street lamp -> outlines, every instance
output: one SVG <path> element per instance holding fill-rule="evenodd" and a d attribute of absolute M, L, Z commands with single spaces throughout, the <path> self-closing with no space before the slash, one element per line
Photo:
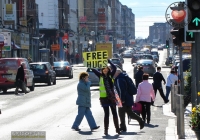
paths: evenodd
<path fill-rule="evenodd" d="M 39 40 L 41 38 L 39 37 L 32 37 L 31 42 L 31 47 L 32 55 L 32 59 L 33 61 L 34 54 L 33 51 L 34 53 L 33 44 L 33 40 Z"/>
<path fill-rule="evenodd" d="M 93 31 L 91 31 L 90 34 L 92 37 L 92 42 L 91 40 L 92 47 L 92 51 L 94 51 L 94 44 L 95 46 L 93 36 L 95 36 L 95 32 Z M 90 42 L 89 41 L 89 43 L 90 43 Z M 92 45 L 92 43 L 93 43 L 93 44 Z"/>

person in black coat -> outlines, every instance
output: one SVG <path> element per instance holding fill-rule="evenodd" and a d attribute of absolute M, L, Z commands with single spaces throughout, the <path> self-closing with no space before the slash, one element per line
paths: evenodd
<path fill-rule="evenodd" d="M 140 83 L 144 80 L 142 79 L 144 72 L 143 71 L 143 67 L 141 66 L 139 66 L 139 70 L 138 71 L 134 76 L 135 81 L 137 89 L 139 84 Z"/>
<path fill-rule="evenodd" d="M 24 83 L 25 81 L 25 72 L 24 71 L 25 63 L 22 63 L 20 67 L 18 69 L 16 77 L 16 86 L 15 95 L 18 95 L 18 90 L 20 87 L 23 91 L 23 93 L 24 91 L 26 95 L 26 88 Z"/>
<path fill-rule="evenodd" d="M 120 128 L 121 131 L 127 131 L 127 129 L 125 121 L 125 113 L 127 113 L 130 118 L 137 120 L 140 126 L 140 129 L 143 129 L 144 125 L 144 122 L 142 118 L 132 111 L 132 106 L 134 103 L 133 95 L 130 95 L 127 90 L 127 88 L 126 77 L 129 75 L 122 73 L 122 71 L 118 69 L 117 70 L 114 76 L 115 80 L 114 79 L 114 84 L 118 93 L 122 103 L 122 107 L 119 107 L 118 109 L 120 121 L 121 121 Z"/>
<path fill-rule="evenodd" d="M 168 100 L 167 100 L 164 94 L 162 87 L 162 81 L 163 81 L 165 86 L 166 82 L 163 76 L 160 72 L 161 72 L 161 67 L 157 67 L 157 71 L 158 72 L 154 73 L 153 78 L 153 86 L 155 94 L 156 97 L 157 89 L 159 91 L 160 95 L 163 99 L 164 103 L 168 103 L 170 101 Z M 154 102 L 152 102 L 152 105 L 154 105 Z"/>

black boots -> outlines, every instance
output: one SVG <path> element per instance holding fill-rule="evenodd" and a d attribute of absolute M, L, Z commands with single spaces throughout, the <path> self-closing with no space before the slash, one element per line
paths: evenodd
<path fill-rule="evenodd" d="M 116 129 L 116 133 L 121 134 L 119 127 L 119 124 L 117 116 L 116 118 L 113 118 L 114 124 Z"/>
<path fill-rule="evenodd" d="M 109 122 L 109 118 L 105 118 L 104 121 L 104 134 L 107 135 L 108 135 L 108 130 Z"/>

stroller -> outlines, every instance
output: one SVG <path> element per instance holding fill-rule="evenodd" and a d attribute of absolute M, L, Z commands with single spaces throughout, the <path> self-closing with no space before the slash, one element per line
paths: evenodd
<path fill-rule="evenodd" d="M 142 107 L 141 103 L 137 102 L 139 103 L 134 103 L 134 105 L 132 107 L 132 111 L 135 112 L 139 117 L 142 112 Z M 130 124 L 131 118 L 132 117 L 128 116 L 128 124 Z"/>

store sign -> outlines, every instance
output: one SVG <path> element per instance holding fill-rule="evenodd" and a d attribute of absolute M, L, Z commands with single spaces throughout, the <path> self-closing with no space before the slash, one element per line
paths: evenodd
<path fill-rule="evenodd" d="M 15 21 L 16 17 L 16 4 L 5 4 L 4 7 L 4 21 Z"/>
<path fill-rule="evenodd" d="M 9 32 L 2 32 L 0 33 L 4 35 L 4 47 L 1 49 L 4 51 L 11 51 L 11 33 Z"/>
<path fill-rule="evenodd" d="M 3 47 L 4 45 L 4 35 L 2 34 L 0 34 L 0 47 Z"/>

